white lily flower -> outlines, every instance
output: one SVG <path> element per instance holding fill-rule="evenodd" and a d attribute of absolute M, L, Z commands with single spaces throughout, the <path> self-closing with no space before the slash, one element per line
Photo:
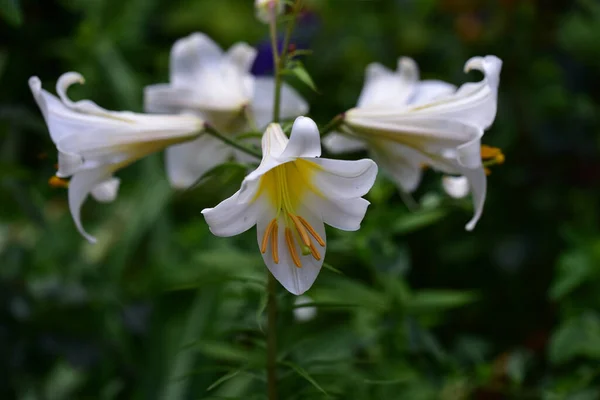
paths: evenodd
<path fill-rule="evenodd" d="M 484 79 L 477 83 L 466 83 L 459 88 L 441 81 L 419 81 L 418 65 L 410 58 L 399 58 L 397 71 L 393 72 L 378 64 L 372 64 L 367 68 L 365 85 L 360 96 L 357 107 L 346 112 L 342 131 L 348 137 L 336 132 L 326 139 L 325 144 L 332 153 L 368 148 L 383 170 L 388 173 L 402 190 L 410 193 L 416 189 L 421 179 L 423 166 L 427 165 L 446 174 L 463 175 L 467 178 L 473 197 L 475 213 L 465 228 L 472 230 L 481 215 L 486 193 L 486 177 L 481 159 L 480 140 L 485 130 L 493 123 L 496 114 L 497 92 L 502 61 L 494 56 L 472 57 L 465 65 L 465 72 L 475 69 L 484 73 Z"/>
<path fill-rule="evenodd" d="M 176 42 L 171 50 L 170 83 L 147 86 L 145 92 L 145 108 L 147 112 L 163 113 L 182 112 L 193 112 L 204 119 L 221 133 L 231 135 L 254 130 L 263 130 L 271 120 L 273 109 L 274 78 L 270 77 L 256 77 L 249 73 L 257 53 L 255 49 L 244 43 L 237 43 L 224 53 L 219 46 L 206 35 L 199 33 L 195 33 Z M 166 155 L 167 172 L 172 186 L 179 188 L 188 188 L 208 170 L 222 163 L 232 156 L 244 162 L 249 157 L 212 137 L 206 136 L 195 141 L 169 148 Z M 281 117 L 285 119 L 302 115 L 308 112 L 308 105 L 292 88 L 284 83 L 281 95 Z"/>
<path fill-rule="evenodd" d="M 267 24 L 272 22 L 278 15 L 282 14 L 285 8 L 285 4 L 284 0 L 255 0 L 255 10 L 257 19 L 262 22 Z"/>
<path fill-rule="evenodd" d="M 62 74 L 56 85 L 57 97 L 43 89 L 39 77 L 31 77 L 29 81 L 30 88 L 48 126 L 50 135 L 58 150 L 58 165 L 57 178 L 72 177 L 68 184 L 68 196 L 70 210 L 77 229 L 89 242 L 95 242 L 95 238 L 89 235 L 83 228 L 80 217 L 81 206 L 90 192 L 96 200 L 103 202 L 112 202 L 116 197 L 120 181 L 112 176 L 115 171 L 149 154 L 163 149 L 170 145 L 192 139 L 204 129 L 204 120 L 192 115 L 149 115 L 130 112 L 118 112 L 105 110 L 89 100 L 73 102 L 67 96 L 67 88 L 75 83 L 84 83 L 84 78 L 76 72 Z"/>
<path fill-rule="evenodd" d="M 358 230 L 370 202 L 362 198 L 372 187 L 377 173 L 377 165 L 370 159 L 350 161 L 319 158 L 321 154 L 320 136 L 317 126 L 310 118 L 298 117 L 294 123 L 289 140 L 284 134 L 279 124 L 269 124 L 262 140 L 263 158 L 261 164 L 245 178 L 239 191 L 213 208 L 206 209 L 202 212 L 213 234 L 226 237 L 239 234 L 256 225 L 258 245 L 266 265 L 278 281 L 291 293 L 300 295 L 310 288 L 322 267 L 326 248 L 325 223 L 341 230 L 352 231 Z"/>

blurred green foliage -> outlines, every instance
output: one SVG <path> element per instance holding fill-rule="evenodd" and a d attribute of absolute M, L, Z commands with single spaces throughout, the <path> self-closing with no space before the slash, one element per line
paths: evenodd
<path fill-rule="evenodd" d="M 600 398 L 600 182 L 599 131 L 600 4 L 592 0 L 546 2 L 531 0 L 309 0 L 294 41 L 314 51 L 303 62 L 319 92 L 298 85 L 311 104 L 311 116 L 322 124 L 356 103 L 367 63 L 378 61 L 392 68 L 401 54 L 416 58 L 424 76 L 458 83 L 479 78 L 461 73 L 464 62 L 473 55 L 495 54 L 504 60 L 496 122 L 483 141 L 503 148 L 508 162 L 492 171 L 484 216 L 472 234 L 462 229 L 471 213 L 469 201 L 454 201 L 442 195 L 439 175 L 429 171 L 417 195 L 419 210 L 409 212 L 390 182 L 381 177 L 368 197 L 372 204 L 360 232 L 329 231 L 328 264 L 309 293 L 318 315 L 307 323 L 294 319 L 293 297 L 279 289 L 279 386 L 282 399 L 500 399 L 591 400 Z M 99 245 L 87 245 L 73 226 L 64 191 L 47 187 L 56 159 L 54 148 L 27 86 L 27 78 L 37 74 L 49 89 L 61 73 L 72 70 L 84 74 L 87 84 L 73 89 L 73 97 L 90 98 L 107 108 L 141 111 L 143 85 L 167 81 L 169 49 L 173 41 L 194 31 L 206 32 L 225 47 L 239 40 L 265 47 L 266 27 L 254 19 L 252 0 L 147 0 L 0 0 L 0 399 L 265 399 L 265 268 L 258 253 L 254 231 L 229 239 L 212 237 L 199 212 L 234 192 L 244 175 L 238 168 L 223 169 L 191 191 L 173 192 L 165 180 L 161 155 L 152 156 L 119 173 L 124 180 L 116 203 L 102 206 L 89 200 L 84 208 L 84 222 L 99 239 Z"/>

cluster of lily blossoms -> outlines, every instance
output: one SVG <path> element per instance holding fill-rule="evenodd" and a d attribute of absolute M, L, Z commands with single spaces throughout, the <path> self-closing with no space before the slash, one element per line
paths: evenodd
<path fill-rule="evenodd" d="M 243 42 L 224 51 L 205 34 L 195 33 L 176 42 L 171 50 L 169 83 L 148 86 L 144 92 L 145 113 L 109 111 L 88 100 L 71 101 L 66 92 L 72 84 L 85 82 L 77 72 L 69 72 L 59 78 L 56 87 L 58 97 L 44 90 L 38 77 L 30 77 L 29 86 L 40 108 L 58 152 L 58 169 L 55 178 L 68 187 L 68 204 L 77 229 L 91 243 L 96 239 L 83 229 L 79 211 L 89 195 L 102 202 L 111 202 L 116 198 L 120 181 L 113 175 L 116 171 L 151 153 L 166 150 L 166 175 L 174 188 L 189 188 L 209 170 L 232 158 L 247 163 L 251 156 L 232 147 L 206 131 L 213 129 L 234 141 L 236 135 L 250 131 L 262 131 L 262 159 L 259 166 L 247 175 L 236 193 L 216 206 L 202 211 L 212 233 L 218 236 L 234 236 L 256 226 L 258 247 L 268 269 L 288 291 L 299 296 L 310 288 L 323 265 L 327 244 L 325 224 L 341 230 L 353 231 L 359 229 L 369 204 L 363 197 L 372 187 L 379 167 L 405 192 L 414 192 L 420 181 L 424 165 L 446 174 L 443 185 L 451 196 L 462 197 L 471 191 L 475 212 L 466 229 L 473 229 L 482 212 L 486 191 L 486 178 L 480 142 L 484 132 L 495 119 L 499 78 L 502 62 L 496 56 L 474 57 L 466 62 L 464 71 L 479 70 L 485 75 L 480 82 L 463 84 L 460 88 L 442 81 L 420 81 L 417 65 L 411 58 L 400 58 L 396 72 L 377 64 L 367 66 L 365 83 L 356 107 L 340 115 L 338 130 L 324 139 L 324 145 L 332 154 L 367 149 L 373 158 L 350 161 L 321 158 L 321 135 L 315 122 L 306 116 L 309 104 L 293 89 L 283 83 L 280 107 L 282 119 L 295 119 L 288 138 L 278 123 L 271 123 L 274 105 L 274 78 L 252 76 L 250 72 L 257 51 Z"/>

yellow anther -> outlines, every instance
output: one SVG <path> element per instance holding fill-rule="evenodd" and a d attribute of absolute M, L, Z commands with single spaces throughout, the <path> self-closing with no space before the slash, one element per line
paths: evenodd
<path fill-rule="evenodd" d="M 310 250 L 314 259 L 318 261 L 321 259 L 321 255 L 320 254 L 316 248 L 313 243 L 311 243 Z"/>
<path fill-rule="evenodd" d="M 500 148 L 499 148 L 486 145 L 481 145 L 481 150 L 480 148 L 481 154 L 481 158 L 484 160 L 494 158 L 503 153 L 502 152 Z"/>
<path fill-rule="evenodd" d="M 296 251 L 291 229 L 286 227 L 285 231 L 285 235 L 286 241 L 290 255 L 296 267 L 300 268 L 302 267 L 300 259 Z"/>
<path fill-rule="evenodd" d="M 325 246 L 325 242 L 321 237 L 310 224 L 310 223 L 300 216 L 297 216 L 298 219 L 302 224 L 315 239 L 319 244 L 322 248 L 323 247 Z"/>
<path fill-rule="evenodd" d="M 288 213 L 289 218 L 290 217 L 294 224 L 299 234 L 302 241 L 306 246 L 310 246 L 311 241 L 302 223 L 300 222 L 299 217 L 294 215 L 290 213 Z"/>
<path fill-rule="evenodd" d="M 273 260 L 277 265 L 279 263 L 278 248 L 278 226 L 276 222 L 275 222 L 272 229 L 271 238 L 271 244 L 272 256 Z"/>
<path fill-rule="evenodd" d="M 487 176 L 491 175 L 491 170 L 489 168 L 485 167 L 484 170 L 484 171 L 486 175 Z"/>
<path fill-rule="evenodd" d="M 495 162 L 498 164 L 503 164 L 505 160 L 505 158 L 504 154 L 500 153 L 495 158 Z"/>
<path fill-rule="evenodd" d="M 69 186 L 69 181 L 63 179 L 56 176 L 52 176 L 49 180 L 48 183 L 51 187 L 56 188 L 68 188 Z"/>
<path fill-rule="evenodd" d="M 276 219 L 273 219 L 269 224 L 265 230 L 262 240 L 261 245 L 261 253 L 265 253 L 267 249 L 269 238 L 273 229 L 276 224 Z"/>

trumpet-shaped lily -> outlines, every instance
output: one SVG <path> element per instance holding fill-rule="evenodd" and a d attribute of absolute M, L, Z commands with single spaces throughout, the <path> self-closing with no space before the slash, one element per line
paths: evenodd
<path fill-rule="evenodd" d="M 356 107 L 346 112 L 341 132 L 332 134 L 324 143 L 332 153 L 368 148 L 383 170 L 388 173 L 401 189 L 407 192 L 415 191 L 420 181 L 424 164 L 447 174 L 465 176 L 472 194 L 475 213 L 465 228 L 472 230 L 481 215 L 485 199 L 487 182 L 481 159 L 480 142 L 485 130 L 493 123 L 496 114 L 497 92 L 502 61 L 494 56 L 472 57 L 465 65 L 465 72 L 475 69 L 484 73 L 484 79 L 477 83 L 467 83 L 458 88 L 446 82 L 429 80 L 419 81 L 418 65 L 410 58 L 399 58 L 397 71 L 393 72 L 378 64 L 372 64 L 367 68 L 365 84 Z"/>
<path fill-rule="evenodd" d="M 256 225 L 258 245 L 266 265 L 278 281 L 290 292 L 299 295 L 308 290 L 315 280 L 322 266 L 326 248 L 326 239 L 324 223 L 339 229 L 350 231 L 358 230 L 370 202 L 362 198 L 372 187 L 377 173 L 377 165 L 371 160 L 346 161 L 320 158 L 321 148 L 319 132 L 315 123 L 309 118 L 300 117 L 295 120 L 289 140 L 277 123 L 269 125 L 262 139 L 263 158 L 261 164 L 245 178 L 239 191 L 213 208 L 202 210 L 203 214 L 213 234 L 226 237 L 239 234 Z"/>
<path fill-rule="evenodd" d="M 264 129 L 271 120 L 273 109 L 274 78 L 270 77 L 255 77 L 249 72 L 256 56 L 256 50 L 245 43 L 238 43 L 225 52 L 205 34 L 195 33 L 177 41 L 172 48 L 170 64 L 170 83 L 153 85 L 145 88 L 145 109 L 149 112 L 193 112 L 201 117 L 223 134 L 233 135 L 251 130 Z M 210 136 L 205 135 L 190 143 L 171 147 L 167 150 L 166 161 L 167 171 L 171 184 L 177 188 L 187 188 L 195 182 L 208 170 L 234 156 L 243 161 L 244 155 Z M 290 118 L 305 114 L 308 110 L 308 105 L 292 88 L 284 84 L 281 93 L 281 118 Z"/>
<path fill-rule="evenodd" d="M 56 88 L 59 98 L 42 89 L 40 79 L 35 77 L 30 78 L 29 85 L 36 101 L 41 110 L 51 137 L 58 150 L 58 169 L 56 176 L 60 178 L 72 177 L 68 183 L 68 197 L 70 210 L 77 229 L 89 242 L 95 242 L 95 238 L 89 235 L 84 229 L 81 222 L 80 211 L 82 205 L 90 193 L 97 201 L 108 202 L 115 200 L 119 185 L 119 179 L 112 176 L 115 171 L 149 154 L 163 149 L 170 145 L 193 139 L 204 129 L 204 120 L 192 115 L 149 115 L 130 112 L 119 112 L 109 111 L 88 100 L 73 102 L 67 96 L 67 88 L 75 83 L 84 83 L 83 76 L 74 72 L 62 74 L 57 83 Z"/>

